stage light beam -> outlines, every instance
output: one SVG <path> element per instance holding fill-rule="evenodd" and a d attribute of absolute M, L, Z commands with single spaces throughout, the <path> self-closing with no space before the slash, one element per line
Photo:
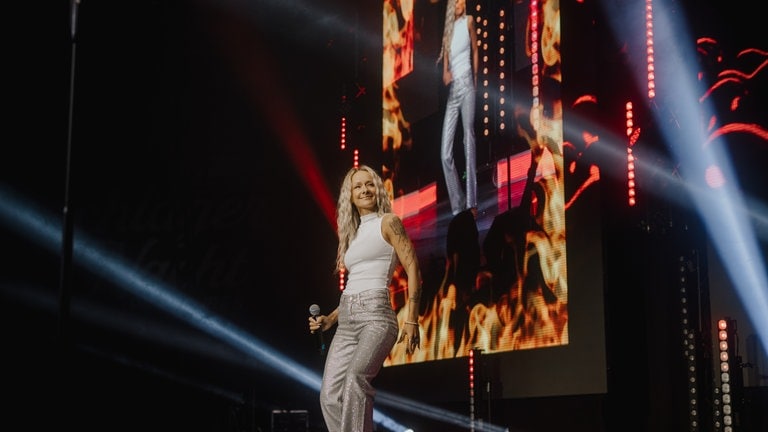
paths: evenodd
<path fill-rule="evenodd" d="M 101 249 L 84 234 L 78 233 L 73 242 L 73 262 L 110 282 L 115 286 L 139 298 L 237 349 L 288 379 L 294 380 L 315 391 L 320 391 L 321 378 L 317 373 L 277 351 L 222 317 L 216 315 L 202 305 L 148 274 L 127 265 L 119 258 Z M 0 184 L 0 223 L 32 241 L 39 246 L 53 253 L 60 253 L 60 220 L 46 215 Z M 414 413 L 440 421 L 466 426 L 471 424 L 468 417 L 386 393 L 377 394 L 376 403 Z M 393 432 L 404 432 L 410 429 L 375 408 L 373 421 Z M 491 432 L 501 432 L 507 429 L 489 424 L 475 430 Z"/>

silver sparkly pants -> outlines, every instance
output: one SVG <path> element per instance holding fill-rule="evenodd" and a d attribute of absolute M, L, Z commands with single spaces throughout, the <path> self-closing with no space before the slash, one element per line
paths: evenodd
<path fill-rule="evenodd" d="M 320 395 L 320 403 L 324 419 L 329 432 L 373 432 L 373 406 L 375 391 L 371 384 L 394 345 L 398 334 L 398 326 L 394 310 L 391 305 L 388 289 L 373 289 L 352 295 L 342 293 L 339 306 L 338 325 L 327 355 Z"/>
<path fill-rule="evenodd" d="M 453 80 L 450 85 L 443 124 L 441 144 L 441 161 L 453 216 L 468 208 L 477 207 L 476 152 L 474 128 L 476 93 L 471 72 Z M 466 197 L 460 182 L 460 177 L 455 166 L 453 145 L 459 116 L 461 117 L 463 129 L 463 139 L 466 168 Z"/>

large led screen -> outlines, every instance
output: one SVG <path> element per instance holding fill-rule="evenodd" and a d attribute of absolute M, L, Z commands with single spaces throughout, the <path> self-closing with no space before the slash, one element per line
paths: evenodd
<path fill-rule="evenodd" d="M 466 9 L 478 57 L 472 125 L 475 137 L 474 154 L 467 153 L 461 116 L 451 138 L 444 133 L 450 86 L 443 81 L 442 42 L 446 25 L 446 2 L 434 0 L 383 1 L 382 110 L 382 169 L 397 213 L 401 216 L 418 249 L 424 282 L 420 313 L 421 349 L 409 356 L 398 343 L 386 360 L 383 375 L 403 373 L 403 368 L 439 379 L 446 370 L 462 374 L 470 353 L 480 353 L 506 396 L 598 393 L 606 391 L 600 234 L 597 220 L 599 169 L 581 158 L 592 137 L 586 132 L 574 140 L 564 134 L 563 65 L 560 48 L 560 10 L 558 1 L 504 2 L 467 2 Z M 473 209 L 452 209 L 444 167 L 444 140 L 452 142 L 452 154 L 462 190 L 471 186 L 468 176 L 476 178 L 477 202 Z M 392 301 L 401 323 L 406 319 L 408 294 L 406 279 L 399 268 L 391 284 Z M 596 100 L 587 96 L 569 102 L 569 106 L 587 113 Z M 475 170 L 467 169 L 474 158 Z M 434 361 L 440 366 L 425 368 Z"/>

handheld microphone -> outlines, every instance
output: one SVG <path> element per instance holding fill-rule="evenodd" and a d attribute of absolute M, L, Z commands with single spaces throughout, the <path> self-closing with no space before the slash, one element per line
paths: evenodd
<path fill-rule="evenodd" d="M 324 340 L 322 325 L 321 328 L 317 330 L 318 336 L 318 341 L 320 354 L 323 355 L 325 354 L 326 346 Z M 320 307 L 316 304 L 312 304 L 309 309 L 309 313 L 310 313 L 312 317 L 317 318 L 320 314 Z"/>

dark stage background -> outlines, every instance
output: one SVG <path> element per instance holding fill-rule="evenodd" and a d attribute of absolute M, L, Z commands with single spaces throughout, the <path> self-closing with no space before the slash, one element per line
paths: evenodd
<path fill-rule="evenodd" d="M 310 430 L 323 431 L 316 392 L 232 345 L 184 319 L 190 315 L 214 328 L 223 320 L 318 374 L 323 364 L 305 324 L 310 303 L 329 311 L 338 299 L 338 281 L 332 273 L 336 247 L 332 211 L 338 185 L 358 147 L 363 163 L 379 164 L 381 137 L 381 4 L 340 0 L 300 3 L 280 1 L 150 1 L 145 3 L 81 1 L 75 16 L 68 1 L 15 2 L 7 18 L 14 23 L 6 58 L 4 141 L 0 164 L 0 325 L 4 428 L 98 430 L 271 431 L 272 410 L 307 410 Z M 708 283 L 708 243 L 694 215 L 647 192 L 645 204 L 632 210 L 614 203 L 625 203 L 623 183 L 612 180 L 607 169 L 598 189 L 584 202 L 592 210 L 569 220 L 572 289 L 596 295 L 600 304 L 584 304 L 586 297 L 572 297 L 572 349 L 595 343 L 597 363 L 580 372 L 575 353 L 566 348 L 517 356 L 481 356 L 482 378 L 491 390 L 479 396 L 478 418 L 519 431 L 594 430 L 689 431 L 684 363 L 679 348 L 678 298 L 673 293 L 679 253 L 700 255 L 699 320 L 705 327 L 719 312 L 743 318 L 742 311 L 710 305 L 709 294 L 721 286 Z M 607 124 L 613 121 L 611 95 L 628 86 L 621 77 L 629 70 L 626 40 L 602 37 L 609 32 L 598 3 L 561 2 L 563 41 L 582 41 L 563 48 L 565 74 L 610 101 L 596 116 Z M 375 383 L 379 388 L 468 416 L 465 358 L 386 368 Z M 671 2 L 678 14 L 689 16 L 699 34 L 730 35 L 732 44 L 766 46 L 754 18 L 704 2 Z M 204 312 L 176 315 L 131 292 L 115 275 L 130 275 L 135 270 L 203 307 Z M 740 431 L 766 430 L 766 383 L 764 377 L 745 388 Z M 765 200 L 764 175 L 754 169 L 766 160 L 764 140 L 739 148 L 747 190 Z M 381 410 L 418 431 L 467 430 L 407 411 L 384 406 Z M 80 245 L 68 267 L 62 222 L 71 216 L 74 242 Z M 436 238 L 421 268 L 440 272 L 442 238 Z M 347 115 L 349 149 L 339 150 L 340 115 Z M 509 387 L 534 374 L 517 396 L 508 396 Z M 765 102 L 765 78 L 752 94 Z M 765 119 L 765 104 L 755 104 L 756 117 Z M 421 112 L 424 131 L 435 118 Z M 576 22 L 595 24 L 587 30 L 568 26 Z M 116 264 L 127 273 L 105 272 Z M 733 297 L 727 286 L 716 295 Z M 620 8 L 630 2 L 603 2 Z M 715 430 L 709 423 L 696 430 Z M 594 376 L 598 382 L 579 383 Z"/>

